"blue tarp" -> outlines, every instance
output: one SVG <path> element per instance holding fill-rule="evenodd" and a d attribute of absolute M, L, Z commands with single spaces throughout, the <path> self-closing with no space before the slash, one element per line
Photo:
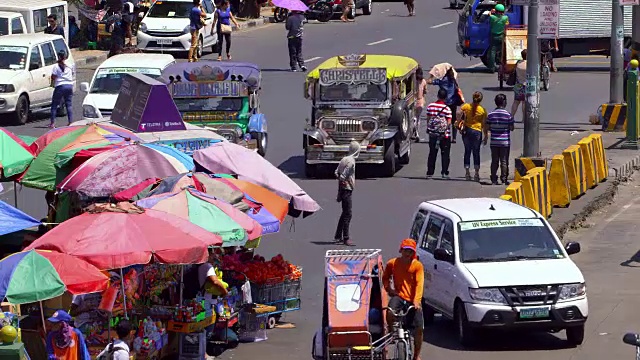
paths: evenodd
<path fill-rule="evenodd" d="M 0 235 L 8 234 L 41 225 L 42 223 L 16 208 L 0 200 Z"/>

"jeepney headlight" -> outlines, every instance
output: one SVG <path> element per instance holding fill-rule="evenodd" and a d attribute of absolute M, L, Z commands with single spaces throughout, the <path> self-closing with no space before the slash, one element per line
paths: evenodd
<path fill-rule="evenodd" d="M 239 127 L 237 127 L 233 130 L 235 130 L 236 137 L 238 138 L 242 138 L 243 132 L 241 128 Z"/>
<path fill-rule="evenodd" d="M 575 284 L 568 284 L 560 286 L 560 292 L 558 300 L 562 301 L 580 297 L 586 295 L 586 285 L 583 283 L 579 283 Z"/>
<path fill-rule="evenodd" d="M 98 115 L 95 107 L 94 106 L 85 104 L 84 106 L 83 104 L 83 117 L 88 118 L 98 118 Z"/>
<path fill-rule="evenodd" d="M 367 120 L 362 122 L 362 129 L 365 131 L 374 131 L 377 125 L 375 121 L 369 120 Z"/>
<path fill-rule="evenodd" d="M 321 123 L 321 128 L 324 130 L 334 130 L 335 128 L 335 121 L 331 120 L 323 120 Z"/>

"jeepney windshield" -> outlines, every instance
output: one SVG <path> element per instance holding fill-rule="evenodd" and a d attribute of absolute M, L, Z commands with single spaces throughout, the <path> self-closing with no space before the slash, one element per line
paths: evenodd
<path fill-rule="evenodd" d="M 213 97 L 209 98 L 174 98 L 174 101 L 177 107 L 180 112 L 201 111 L 240 111 L 243 107 L 243 98 L 239 97 Z"/>
<path fill-rule="evenodd" d="M 370 83 L 366 84 L 335 84 L 326 86 L 320 85 L 320 101 L 354 101 L 381 102 L 387 100 L 387 84 L 374 84 Z"/>

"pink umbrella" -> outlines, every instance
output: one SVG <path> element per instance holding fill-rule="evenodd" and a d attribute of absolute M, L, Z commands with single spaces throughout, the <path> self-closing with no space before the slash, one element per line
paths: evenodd
<path fill-rule="evenodd" d="M 258 153 L 233 143 L 224 141 L 214 144 L 206 148 L 194 152 L 193 158 L 198 164 L 212 173 L 224 173 L 237 175 L 239 179 L 244 180 L 263 186 L 289 201 L 296 212 L 289 214 L 294 216 L 302 212 L 305 216 L 320 210 L 320 206 L 303 190 L 292 180 L 279 169 L 262 157 Z"/>
<path fill-rule="evenodd" d="M 272 0 L 272 3 L 274 6 L 286 9 L 293 11 L 300 11 L 304 12 L 309 10 L 309 9 L 302 1 L 298 0 Z"/>

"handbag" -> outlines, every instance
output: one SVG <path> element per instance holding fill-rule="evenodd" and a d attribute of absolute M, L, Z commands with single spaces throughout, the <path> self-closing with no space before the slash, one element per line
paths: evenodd
<path fill-rule="evenodd" d="M 220 26 L 220 32 L 223 34 L 228 34 L 232 33 L 232 27 L 230 25 L 222 24 Z"/>
<path fill-rule="evenodd" d="M 461 90 L 458 85 L 457 80 L 455 80 L 455 88 L 453 98 L 453 105 L 458 106 L 464 105 L 465 101 L 464 96 Z"/>
<path fill-rule="evenodd" d="M 517 74 L 515 68 L 514 71 L 510 73 L 507 79 L 506 80 L 506 84 L 509 86 L 513 86 L 516 84 L 517 80 Z M 517 61 L 519 62 L 516 62 L 516 68 L 519 63 L 521 61 Z"/>

